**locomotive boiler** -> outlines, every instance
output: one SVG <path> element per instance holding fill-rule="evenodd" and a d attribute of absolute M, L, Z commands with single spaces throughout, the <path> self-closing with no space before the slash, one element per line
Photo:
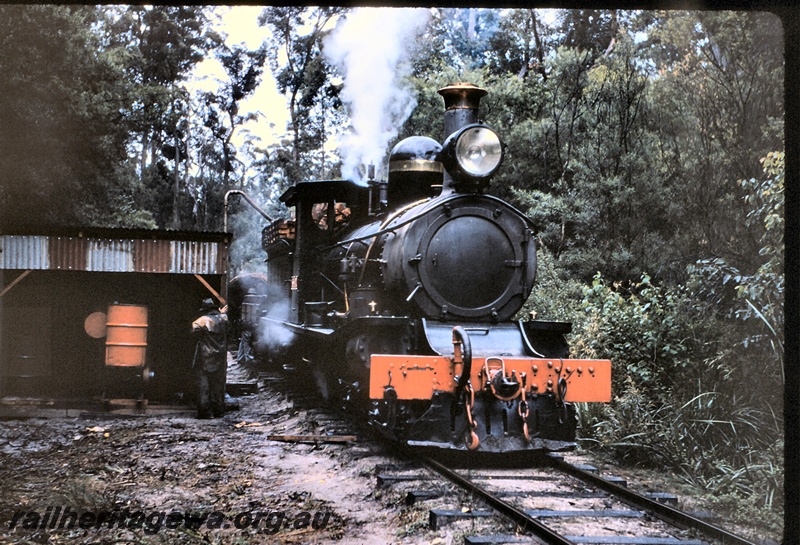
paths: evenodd
<path fill-rule="evenodd" d="M 503 162 L 504 148 L 498 133 L 478 119 L 478 104 L 487 91 L 461 82 L 438 91 L 445 101 L 444 143 L 425 137 L 410 137 L 398 143 L 390 154 L 387 182 L 371 179 L 364 185 L 348 180 L 300 182 L 285 192 L 279 200 L 294 213 L 265 227 L 261 237 L 267 255 L 266 276 L 258 275 L 259 289 L 237 298 L 232 310 L 250 334 L 255 352 L 264 359 L 302 365 L 327 399 L 343 403 L 388 435 L 411 446 L 492 452 L 560 450 L 574 446 L 576 427 L 575 402 L 605 402 L 610 401 L 611 361 L 570 359 L 565 335 L 570 332 L 570 323 L 514 319 L 533 289 L 537 266 L 534 227 L 526 216 L 501 199 L 485 193 L 489 180 Z M 231 287 L 233 292 L 247 293 L 249 277 L 237 277 Z"/>

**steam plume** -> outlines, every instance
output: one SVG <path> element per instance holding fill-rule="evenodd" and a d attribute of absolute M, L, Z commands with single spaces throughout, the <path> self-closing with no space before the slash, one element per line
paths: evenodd
<path fill-rule="evenodd" d="M 324 48 L 327 59 L 339 68 L 344 78 L 341 98 L 350 105 L 352 133 L 345 136 L 340 147 L 343 162 L 342 169 L 343 177 L 359 181 L 363 179 L 358 167 L 368 164 L 381 165 L 388 144 L 417 105 L 411 89 L 401 87 L 400 80 L 408 71 L 402 64 L 415 33 L 428 19 L 430 13 L 424 9 L 358 8 L 349 14 L 326 40 Z"/>
<path fill-rule="evenodd" d="M 295 334 L 291 329 L 282 324 L 289 320 L 291 304 L 289 299 L 284 296 L 279 289 L 272 287 L 267 298 L 268 305 L 266 315 L 267 320 L 262 320 L 258 323 L 260 328 L 258 339 L 259 349 L 262 351 L 267 350 L 271 353 L 280 353 L 288 348 L 293 342 Z"/>

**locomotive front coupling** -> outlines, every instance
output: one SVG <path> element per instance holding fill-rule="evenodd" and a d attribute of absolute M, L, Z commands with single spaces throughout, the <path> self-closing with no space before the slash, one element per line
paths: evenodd
<path fill-rule="evenodd" d="M 473 354 L 468 327 L 458 326 L 453 328 L 453 355 L 422 356 L 418 355 L 372 355 L 370 359 L 370 396 L 371 400 L 389 402 L 387 408 L 394 416 L 403 403 L 431 402 L 431 409 L 419 420 L 419 436 L 425 444 L 473 450 L 478 449 L 491 451 L 539 448 L 548 441 L 574 441 L 574 426 L 565 425 L 568 418 L 574 418 L 573 402 L 608 402 L 611 398 L 611 362 L 607 360 L 593 360 Z M 414 428 L 413 424 L 408 439 L 414 445 Z"/>

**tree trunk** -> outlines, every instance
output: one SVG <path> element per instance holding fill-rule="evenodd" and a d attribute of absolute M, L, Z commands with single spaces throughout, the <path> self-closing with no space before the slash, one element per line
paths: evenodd
<path fill-rule="evenodd" d="M 180 177 L 180 156 L 179 139 L 177 133 L 174 135 L 175 155 L 175 161 L 173 177 L 173 192 L 172 215 L 172 228 L 176 230 L 180 228 L 179 207 Z"/>
<path fill-rule="evenodd" d="M 531 9 L 531 14 L 533 22 L 533 33 L 536 46 L 538 63 L 536 71 L 539 72 L 542 76 L 543 81 L 546 81 L 547 77 L 545 68 L 543 47 L 541 38 L 538 32 L 538 22 L 536 16 L 535 10 Z"/>
<path fill-rule="evenodd" d="M 149 141 L 147 129 L 142 130 L 142 145 L 140 163 L 140 180 L 143 186 L 146 185 L 147 159 L 147 156 L 149 144 Z"/>

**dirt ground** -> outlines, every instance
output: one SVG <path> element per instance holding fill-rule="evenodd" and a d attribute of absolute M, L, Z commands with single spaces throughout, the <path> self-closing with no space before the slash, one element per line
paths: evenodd
<path fill-rule="evenodd" d="M 255 395 L 238 398 L 241 408 L 215 420 L 198 420 L 189 415 L 114 417 L 110 415 L 0 421 L 0 543 L 105 544 L 146 543 L 263 543 L 310 544 L 329 543 L 373 545 L 423 543 L 463 543 L 463 533 L 427 531 L 427 506 L 405 509 L 400 492 L 376 488 L 376 465 L 398 463 L 371 442 L 305 444 L 270 440 L 267 436 L 340 433 L 341 421 L 326 421 L 319 413 L 298 408 L 281 391 L 268 383 Z"/>
<path fill-rule="evenodd" d="M 369 455 L 358 461 L 359 444 L 335 444 L 299 444 L 267 440 L 269 434 L 325 434 L 324 424 L 312 421 L 281 394 L 269 389 L 240 399 L 241 409 L 216 420 L 198 420 L 189 416 L 60 418 L 0 421 L 0 543 L 302 543 L 383 544 L 397 542 L 395 509 L 374 499 L 375 485 L 374 468 L 382 456 Z"/>

